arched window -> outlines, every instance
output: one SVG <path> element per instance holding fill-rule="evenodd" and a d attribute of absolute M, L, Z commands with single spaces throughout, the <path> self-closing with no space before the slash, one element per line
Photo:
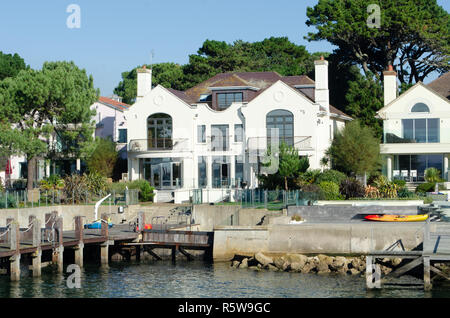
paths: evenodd
<path fill-rule="evenodd" d="M 411 110 L 412 113 L 428 113 L 430 112 L 429 108 L 426 104 L 422 103 L 418 103 L 414 105 Z"/>
<path fill-rule="evenodd" d="M 280 145 L 283 142 L 288 145 L 292 146 L 294 143 L 294 117 L 292 113 L 286 110 L 275 110 L 267 114 L 266 120 L 266 124 L 268 143 L 270 144 L 271 135 L 272 133 L 272 129 L 276 129 L 278 132 Z"/>
<path fill-rule="evenodd" d="M 171 149 L 173 145 L 172 136 L 172 118 L 170 115 L 159 113 L 149 116 L 147 121 L 148 139 L 148 149 Z"/>

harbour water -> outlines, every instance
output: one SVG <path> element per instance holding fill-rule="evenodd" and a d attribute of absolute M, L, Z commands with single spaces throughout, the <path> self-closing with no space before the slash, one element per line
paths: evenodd
<path fill-rule="evenodd" d="M 389 286 L 379 291 L 366 291 L 365 277 L 353 276 L 304 274 L 296 273 L 263 271 L 257 272 L 247 269 L 237 269 L 231 268 L 229 263 L 206 264 L 200 261 L 189 262 L 185 261 L 177 261 L 176 265 L 168 261 L 142 261 L 140 262 L 119 262 L 111 263 L 108 269 L 103 269 L 95 264 L 86 264 L 81 271 L 81 288 L 68 288 L 67 283 L 70 273 L 57 275 L 48 269 L 43 269 L 42 277 L 34 278 L 27 275 L 17 282 L 10 282 L 9 277 L 5 275 L 0 276 L 0 298 L 29 298 L 33 297 L 44 298 L 93 298 L 97 297 L 108 298 L 132 298 L 136 297 L 155 298 L 372 298 L 376 297 L 387 298 L 435 298 L 450 297 L 450 285 L 435 286 L 432 292 L 424 292 L 421 286 L 410 285 L 421 281 L 406 276 L 405 286 Z"/>

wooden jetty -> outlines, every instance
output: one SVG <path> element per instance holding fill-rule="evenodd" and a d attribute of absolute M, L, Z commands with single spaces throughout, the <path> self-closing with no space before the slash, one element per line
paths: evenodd
<path fill-rule="evenodd" d="M 366 285 L 368 289 L 379 289 L 388 276 L 397 278 L 421 266 L 423 267 L 423 280 L 424 290 L 428 291 L 432 289 L 432 282 L 435 278 L 440 277 L 450 280 L 450 277 L 441 271 L 433 265 L 437 263 L 450 263 L 450 225 L 439 223 L 435 223 L 435 230 L 432 232 L 429 218 L 424 225 L 422 249 L 410 251 L 401 250 L 397 251 L 388 250 L 384 251 L 373 251 L 366 256 Z M 378 261 L 382 259 L 393 259 L 398 258 L 404 260 L 408 260 L 408 262 L 382 278 L 380 267 Z M 402 246 L 400 241 L 396 244 Z"/>
<path fill-rule="evenodd" d="M 133 248 L 138 260 L 144 249 L 157 259 L 161 258 L 153 252 L 153 248 L 167 248 L 172 249 L 172 259 L 175 260 L 175 256 L 178 251 L 191 260 L 191 255 L 187 253 L 186 249 L 196 250 L 200 249 L 212 254 L 213 241 L 213 232 L 200 232 L 173 230 L 169 225 L 157 225 L 155 230 L 145 230 L 137 232 L 135 228 L 127 224 L 119 224 L 109 228 L 107 220 L 108 214 L 101 215 L 101 229 L 85 229 L 83 223 L 83 217 L 79 216 L 75 217 L 74 227 L 73 231 L 63 231 L 63 218 L 55 212 L 45 215 L 45 222 L 44 226 L 35 216 L 30 216 L 28 227 L 21 229 L 18 222 L 13 219 L 7 219 L 6 226 L 0 229 L 0 266 L 4 264 L 3 272 L 9 272 L 11 280 L 16 281 L 20 279 L 21 273 L 21 258 L 31 259 L 30 269 L 32 270 L 32 275 L 36 277 L 41 275 L 42 261 L 42 255 L 44 251 L 51 251 L 51 263 L 56 264 L 59 272 L 63 272 L 64 261 L 63 256 L 65 250 L 74 250 L 74 263 L 83 268 L 85 247 L 96 246 L 100 247 L 99 257 L 101 266 L 107 266 L 111 257 L 111 252 L 119 252 L 126 251 L 130 256 L 129 249 Z M 145 217 L 143 212 L 139 212 L 136 224 L 139 229 L 144 229 Z"/>

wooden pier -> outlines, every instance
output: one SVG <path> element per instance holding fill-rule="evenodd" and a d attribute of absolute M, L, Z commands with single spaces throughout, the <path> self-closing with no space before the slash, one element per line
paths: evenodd
<path fill-rule="evenodd" d="M 111 252 L 120 252 L 133 247 L 137 260 L 145 249 L 153 257 L 160 258 L 153 252 L 153 248 L 167 248 L 172 249 L 172 259 L 175 260 L 175 255 L 178 251 L 191 260 L 191 255 L 187 253 L 186 249 L 198 249 L 205 250 L 207 254 L 212 251 L 213 241 L 213 234 L 209 232 L 175 231 L 169 226 L 157 226 L 155 230 L 144 230 L 138 232 L 128 224 L 119 224 L 109 228 L 107 220 L 109 215 L 103 214 L 101 218 L 101 229 L 85 229 L 82 216 L 75 217 L 74 227 L 73 231 L 63 231 L 63 217 L 59 216 L 56 211 L 45 215 L 45 225 L 41 223 L 36 217 L 30 216 L 28 228 L 20 228 L 18 221 L 8 218 L 6 226 L 0 229 L 0 265 L 4 267 L 0 272 L 9 272 L 11 280 L 16 281 L 20 279 L 21 273 L 21 262 L 31 259 L 29 266 L 33 276 L 37 277 L 41 275 L 41 269 L 43 265 L 42 258 L 43 252 L 51 251 L 51 263 L 57 265 L 58 272 L 63 272 L 64 258 L 64 251 L 73 250 L 74 254 L 74 263 L 83 268 L 85 247 L 100 246 L 99 258 L 101 266 L 108 266 L 111 256 Z M 139 229 L 144 229 L 145 220 L 144 213 L 139 212 L 136 224 Z"/>
<path fill-rule="evenodd" d="M 450 225 L 439 223 L 434 223 L 435 230 L 431 231 L 431 225 L 429 220 L 424 224 L 423 237 L 423 243 L 421 249 L 410 251 L 401 250 L 397 251 L 388 250 L 384 251 L 373 251 L 366 256 L 366 284 L 368 289 L 378 289 L 382 287 L 382 283 L 386 281 L 387 276 L 397 278 L 407 273 L 416 268 L 423 267 L 423 282 L 424 290 L 428 291 L 432 289 L 432 281 L 438 277 L 450 280 L 450 277 L 441 271 L 433 265 L 437 263 L 450 263 Z M 408 261 L 403 265 L 387 275 L 383 278 L 381 276 L 380 264 L 377 262 L 382 259 L 393 259 L 397 258 Z M 402 246 L 400 243 L 396 245 Z"/>

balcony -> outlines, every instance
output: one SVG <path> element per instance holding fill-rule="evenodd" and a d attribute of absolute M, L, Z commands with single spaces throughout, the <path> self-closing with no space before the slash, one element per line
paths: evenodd
<path fill-rule="evenodd" d="M 170 151 L 179 152 L 190 151 L 189 146 L 187 138 L 180 139 L 166 138 L 156 138 L 152 139 L 137 139 L 131 140 L 129 144 L 128 151 L 137 153 L 142 152 Z"/>
<path fill-rule="evenodd" d="M 313 150 L 311 143 L 312 143 L 312 136 L 295 136 L 297 137 L 281 138 L 278 139 L 278 146 L 283 142 L 288 145 L 293 146 L 296 150 L 301 151 L 309 151 Z M 267 137 L 253 137 L 248 139 L 248 147 L 249 151 L 254 152 L 256 151 L 259 152 L 267 150 L 268 146 L 275 144 L 277 140 L 273 138 Z"/>

